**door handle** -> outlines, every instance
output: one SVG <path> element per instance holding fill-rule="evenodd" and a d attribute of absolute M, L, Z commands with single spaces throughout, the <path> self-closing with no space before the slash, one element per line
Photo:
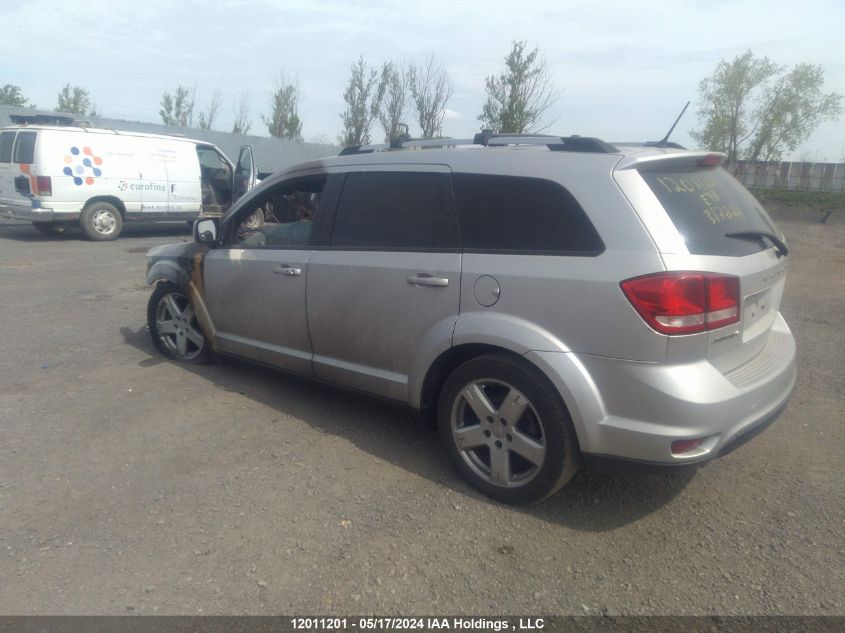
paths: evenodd
<path fill-rule="evenodd" d="M 449 282 L 448 278 L 435 277 L 427 273 L 417 273 L 419 274 L 407 278 L 407 282 L 411 285 L 419 286 L 440 287 L 445 287 L 449 285 Z"/>
<path fill-rule="evenodd" d="M 276 274 L 288 276 L 297 276 L 302 274 L 301 268 L 292 267 L 287 265 L 280 265 L 273 268 L 273 272 Z"/>

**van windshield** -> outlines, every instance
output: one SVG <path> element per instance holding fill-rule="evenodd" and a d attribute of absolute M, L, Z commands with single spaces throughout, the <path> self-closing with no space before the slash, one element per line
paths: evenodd
<path fill-rule="evenodd" d="M 697 169 L 641 171 L 642 176 L 659 200 L 685 241 L 691 254 L 706 255 L 745 256 L 769 247 L 758 242 L 725 237 L 727 233 L 750 232 L 765 232 L 780 235 L 767 213 L 751 194 L 732 176 L 723 167 Z"/>

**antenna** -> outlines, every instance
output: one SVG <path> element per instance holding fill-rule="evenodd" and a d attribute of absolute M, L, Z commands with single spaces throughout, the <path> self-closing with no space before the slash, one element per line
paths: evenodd
<path fill-rule="evenodd" d="M 668 139 L 674 130 L 676 126 L 684 114 L 690 103 L 688 100 L 687 102 L 671 127 L 665 136 L 659 141 L 646 144 L 656 147 L 669 147 Z"/>

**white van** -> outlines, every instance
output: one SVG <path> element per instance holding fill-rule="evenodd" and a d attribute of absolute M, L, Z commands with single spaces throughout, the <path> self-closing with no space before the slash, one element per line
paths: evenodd
<path fill-rule="evenodd" d="M 198 215 L 217 216 L 226 211 L 236 199 L 255 184 L 257 174 L 251 147 L 242 147 L 236 166 L 219 148 L 206 142 L 180 137 L 120 131 L 79 126 L 31 125 L 24 124 L 0 129 L 0 211 L 11 217 L 28 220 L 40 231 L 47 233 L 77 222 L 91 240 L 110 240 L 118 238 L 125 220 L 194 220 Z"/>

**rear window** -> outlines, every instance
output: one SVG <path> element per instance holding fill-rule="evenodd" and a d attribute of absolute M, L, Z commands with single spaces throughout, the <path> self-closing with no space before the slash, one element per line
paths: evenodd
<path fill-rule="evenodd" d="M 454 193 L 463 245 L 466 251 L 578 255 L 595 255 L 604 251 L 604 245 L 585 212 L 569 191 L 556 182 L 536 178 L 456 173 L 453 177 Z"/>
<path fill-rule="evenodd" d="M 15 132 L 2 132 L 0 135 L 0 163 L 11 163 L 12 149 L 14 140 Z"/>
<path fill-rule="evenodd" d="M 691 254 L 706 255 L 742 256 L 754 253 L 768 247 L 758 242 L 726 237 L 727 233 L 758 231 L 779 234 L 765 210 L 747 190 L 732 176 L 722 168 L 676 171 L 667 170 L 655 171 L 641 171 L 642 176 L 655 194 L 685 241 Z"/>
<path fill-rule="evenodd" d="M 13 162 L 20 163 L 30 164 L 34 162 L 34 151 L 37 132 L 31 131 L 18 133 L 17 140 L 14 147 L 14 151 Z"/>

